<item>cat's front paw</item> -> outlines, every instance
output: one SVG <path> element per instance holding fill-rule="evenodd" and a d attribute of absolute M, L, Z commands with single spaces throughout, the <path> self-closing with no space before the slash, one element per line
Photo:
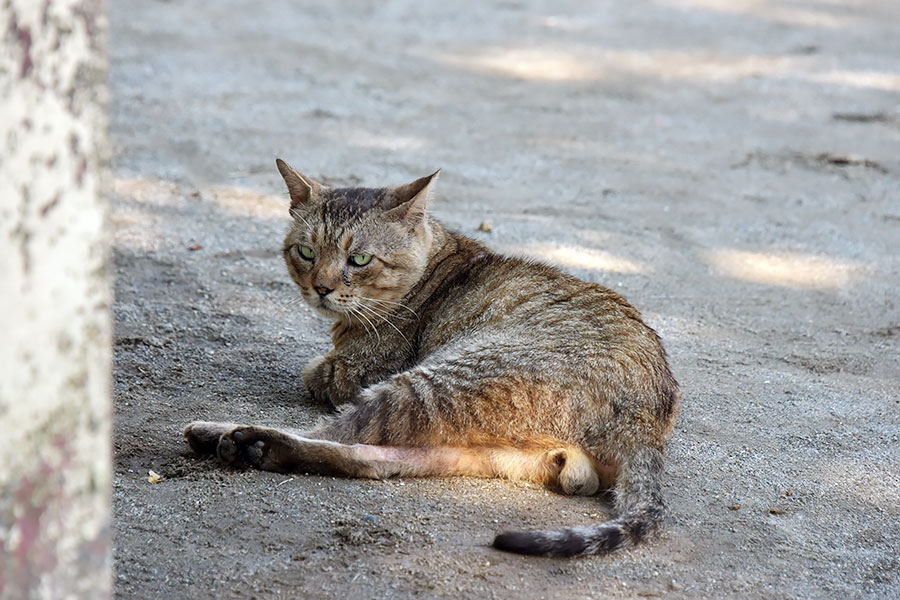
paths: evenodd
<path fill-rule="evenodd" d="M 236 467 L 252 467 L 263 470 L 285 473 L 295 471 L 300 457 L 300 450 L 297 439 L 283 432 L 271 428 L 254 426 L 239 426 L 222 434 L 217 447 L 218 456 L 225 462 Z"/>
<path fill-rule="evenodd" d="M 355 372 L 351 369 L 336 356 L 330 354 L 312 359 L 302 371 L 302 378 L 305 386 L 315 400 L 329 405 L 335 408 L 343 404 L 349 403 L 355 400 L 360 388 Z"/>
<path fill-rule="evenodd" d="M 328 392 L 333 376 L 333 370 L 331 362 L 323 354 L 312 359 L 302 371 L 302 379 L 305 386 L 315 401 L 328 404 L 332 404 Z"/>

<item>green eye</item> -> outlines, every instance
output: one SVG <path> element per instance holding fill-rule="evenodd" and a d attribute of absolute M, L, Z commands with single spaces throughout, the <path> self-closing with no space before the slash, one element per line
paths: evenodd
<path fill-rule="evenodd" d="M 299 250 L 302 257 L 308 260 L 314 259 L 316 255 L 315 251 L 311 248 L 304 245 L 300 245 Z"/>
<path fill-rule="evenodd" d="M 350 260 L 354 265 L 359 266 L 364 266 L 370 263 L 373 255 L 367 254 L 358 254 L 350 256 Z"/>

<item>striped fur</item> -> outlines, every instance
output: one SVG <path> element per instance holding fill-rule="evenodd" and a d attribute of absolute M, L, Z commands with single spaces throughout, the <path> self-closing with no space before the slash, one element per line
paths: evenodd
<path fill-rule="evenodd" d="M 425 209 L 436 174 L 397 188 L 325 188 L 277 161 L 291 195 L 293 225 L 285 240 L 285 262 L 305 301 L 333 322 L 331 352 L 312 360 L 303 373 L 304 383 L 315 399 L 332 404 L 339 412 L 313 431 L 300 432 L 252 426 L 195 422 L 184 433 L 195 452 L 216 453 L 226 462 L 282 472 L 313 472 L 365 478 L 465 475 L 530 480 L 568 494 L 588 495 L 612 487 L 617 517 L 604 523 L 547 531 L 515 531 L 498 534 L 494 547 L 518 553 L 552 556 L 603 554 L 632 546 L 660 528 L 665 512 L 661 489 L 664 445 L 673 425 L 680 396 L 658 336 L 620 295 L 595 284 L 584 282 L 545 265 L 497 255 L 479 243 L 450 232 L 428 216 Z M 374 256 L 364 267 L 353 264 L 353 255 Z"/>

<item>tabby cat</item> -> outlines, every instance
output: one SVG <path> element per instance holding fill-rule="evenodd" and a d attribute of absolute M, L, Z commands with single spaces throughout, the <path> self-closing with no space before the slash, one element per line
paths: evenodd
<path fill-rule="evenodd" d="M 286 473 L 314 473 L 367 478 L 472 475 L 533 481 L 567 494 L 591 495 L 612 486 L 617 517 L 602 523 L 549 531 L 508 531 L 495 536 L 493 547 L 518 553 L 553 556 L 603 554 L 633 545 L 660 526 L 665 510 L 661 489 L 664 445 L 675 417 L 680 394 L 657 335 L 621 296 L 598 285 L 584 282 L 546 265 L 497 255 L 479 243 L 447 230 L 427 214 L 426 206 L 438 173 L 395 188 L 329 188 L 303 176 L 279 158 L 276 162 L 289 190 L 293 222 L 282 249 L 287 268 L 307 304 L 334 322 L 331 329 L 333 349 L 312 360 L 303 371 L 303 381 L 312 396 L 337 408 L 337 414 L 315 430 L 300 434 L 266 427 L 204 422 L 192 422 L 183 432 L 194 452 L 216 454 L 227 463 Z"/>

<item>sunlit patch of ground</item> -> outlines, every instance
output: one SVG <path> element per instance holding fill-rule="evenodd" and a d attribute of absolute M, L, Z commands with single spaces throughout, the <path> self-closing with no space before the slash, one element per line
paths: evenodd
<path fill-rule="evenodd" d="M 533 243 L 525 246 L 521 249 L 527 256 L 568 268 L 583 269 L 628 274 L 648 273 L 652 270 L 650 266 L 639 262 L 619 257 L 609 252 L 580 247 L 539 243 Z"/>
<path fill-rule="evenodd" d="M 810 254 L 787 252 L 755 252 L 724 248 L 706 253 L 704 260 L 724 275 L 743 281 L 760 284 L 805 289 L 818 289 L 825 290 L 841 288 L 864 276 L 865 268 L 860 263 Z"/>

